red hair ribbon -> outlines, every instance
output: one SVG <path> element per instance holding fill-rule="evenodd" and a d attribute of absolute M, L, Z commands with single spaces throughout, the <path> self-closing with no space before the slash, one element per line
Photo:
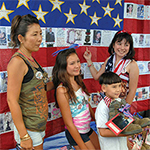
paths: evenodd
<path fill-rule="evenodd" d="M 122 30 L 118 32 L 117 35 L 121 33 L 129 33 L 127 34 L 131 35 L 131 32 L 128 32 L 124 30 Z"/>

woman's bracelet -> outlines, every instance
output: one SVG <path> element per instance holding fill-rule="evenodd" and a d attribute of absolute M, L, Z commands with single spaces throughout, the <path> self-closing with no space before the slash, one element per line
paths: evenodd
<path fill-rule="evenodd" d="M 21 141 L 25 141 L 26 140 L 31 139 L 31 138 L 28 133 L 25 135 L 21 138 L 20 137 Z"/>
<path fill-rule="evenodd" d="M 90 67 L 94 64 L 92 62 L 90 65 L 87 66 Z"/>

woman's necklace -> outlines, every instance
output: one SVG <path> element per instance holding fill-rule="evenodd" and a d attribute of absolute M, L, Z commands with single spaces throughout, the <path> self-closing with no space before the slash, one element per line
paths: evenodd
<path fill-rule="evenodd" d="M 19 49 L 20 51 L 18 52 L 28 59 L 33 62 L 34 62 L 34 59 L 31 59 L 27 56 Z"/>

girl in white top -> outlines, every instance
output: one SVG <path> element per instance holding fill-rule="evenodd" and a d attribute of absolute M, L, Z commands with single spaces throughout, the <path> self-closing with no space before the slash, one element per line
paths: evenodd
<path fill-rule="evenodd" d="M 80 74 L 81 68 L 81 66 L 80 61 L 76 52 L 74 48 L 70 48 L 62 51 L 58 54 L 56 58 L 56 62 L 54 66 L 52 74 L 53 82 L 55 86 L 55 95 L 56 105 L 60 108 L 61 112 L 65 125 L 66 130 L 65 131 L 68 142 L 76 149 L 86 149 L 91 150 L 100 149 L 97 134 L 90 128 L 91 116 L 93 120 L 95 120 L 94 113 L 89 103 L 88 102 L 88 98 L 89 94 L 83 82 Z"/>

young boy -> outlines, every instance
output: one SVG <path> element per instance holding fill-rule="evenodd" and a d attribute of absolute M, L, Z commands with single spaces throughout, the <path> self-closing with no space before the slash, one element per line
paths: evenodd
<path fill-rule="evenodd" d="M 128 135 L 120 133 L 117 137 L 105 124 L 105 123 L 109 121 L 109 104 L 115 100 L 119 100 L 117 101 L 121 102 L 121 100 L 119 97 L 119 96 L 121 92 L 121 81 L 120 77 L 116 74 L 112 72 L 105 72 L 107 73 L 103 73 L 100 77 L 99 82 L 101 84 L 101 88 L 104 93 L 105 94 L 103 99 L 100 102 L 97 107 L 95 114 L 96 123 L 97 127 L 99 140 L 100 144 L 102 150 L 128 150 L 127 143 L 127 137 Z"/>

